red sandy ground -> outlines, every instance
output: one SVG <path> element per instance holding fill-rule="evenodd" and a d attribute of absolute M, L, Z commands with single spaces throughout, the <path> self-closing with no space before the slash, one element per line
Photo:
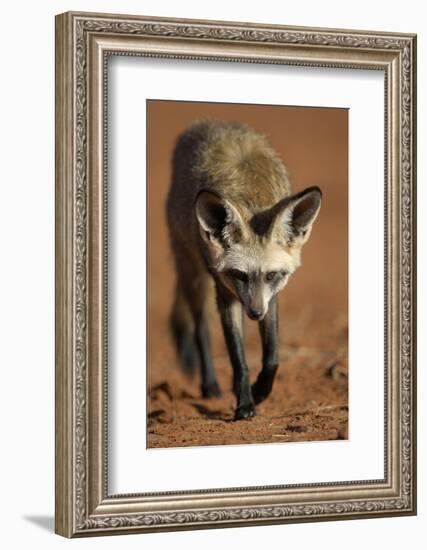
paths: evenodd
<path fill-rule="evenodd" d="M 167 447 L 301 441 L 347 439 L 348 406 L 347 383 L 347 327 L 338 323 L 335 329 L 335 338 L 327 343 L 323 340 L 321 345 L 310 342 L 303 346 L 299 345 L 296 340 L 286 348 L 282 347 L 280 355 L 281 365 L 270 397 L 257 407 L 257 416 L 251 420 L 233 421 L 235 402 L 231 389 L 231 367 L 225 351 L 214 357 L 220 385 L 223 391 L 223 398 L 207 400 L 200 397 L 199 379 L 189 382 L 178 369 L 176 364 L 165 364 L 151 373 L 149 386 L 148 447 Z M 251 345 L 247 357 L 252 380 L 255 379 L 260 368 L 260 353 Z M 313 329 L 314 321 L 302 316 L 299 327 L 294 325 L 292 333 L 308 334 Z"/>

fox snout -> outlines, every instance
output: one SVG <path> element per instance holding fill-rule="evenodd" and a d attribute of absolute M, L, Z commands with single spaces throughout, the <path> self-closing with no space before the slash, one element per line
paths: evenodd
<path fill-rule="evenodd" d="M 264 292 L 262 292 L 262 288 L 258 288 L 256 289 L 252 289 L 250 290 L 246 299 L 243 304 L 245 311 L 249 318 L 253 320 L 258 321 L 262 320 L 266 314 L 268 310 L 268 304 L 265 299 Z"/>
<path fill-rule="evenodd" d="M 257 309 L 253 309 L 251 306 L 250 308 L 246 309 L 247 315 L 248 315 L 250 319 L 257 321 L 262 320 L 262 319 L 265 315 L 265 312 L 262 310 Z"/>

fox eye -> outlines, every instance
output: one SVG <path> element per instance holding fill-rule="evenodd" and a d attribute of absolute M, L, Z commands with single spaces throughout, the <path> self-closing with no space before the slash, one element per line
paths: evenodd
<path fill-rule="evenodd" d="M 273 271 L 266 273 L 266 280 L 270 282 L 274 280 L 278 276 L 278 272 L 274 271 Z"/>
<path fill-rule="evenodd" d="M 236 279 L 242 282 L 247 282 L 248 280 L 248 274 L 242 271 L 234 269 L 233 269 L 229 271 L 229 275 L 234 279 Z"/>
<path fill-rule="evenodd" d="M 287 273 L 284 271 L 272 271 L 266 273 L 266 280 L 269 282 L 280 279 L 286 276 Z"/>

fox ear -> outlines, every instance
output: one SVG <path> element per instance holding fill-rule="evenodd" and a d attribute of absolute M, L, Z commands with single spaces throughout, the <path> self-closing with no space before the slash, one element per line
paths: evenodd
<path fill-rule="evenodd" d="M 273 231 L 277 237 L 281 236 L 291 240 L 297 237 L 302 238 L 302 243 L 306 242 L 311 232 L 312 225 L 316 218 L 320 210 L 322 194 L 320 188 L 316 187 L 310 187 L 279 202 L 275 209 L 276 213 L 273 225 Z"/>
<path fill-rule="evenodd" d="M 243 221 L 237 209 L 228 201 L 215 193 L 208 191 L 201 191 L 196 198 L 195 209 L 196 215 L 201 231 L 203 238 L 211 242 L 213 241 L 224 246 L 228 246 L 241 240 L 243 233 Z"/>

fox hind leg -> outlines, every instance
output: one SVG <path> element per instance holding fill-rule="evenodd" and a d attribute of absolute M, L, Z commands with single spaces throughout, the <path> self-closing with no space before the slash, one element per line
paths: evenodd
<path fill-rule="evenodd" d="M 199 366 L 200 360 L 196 343 L 194 322 L 191 310 L 180 286 L 177 284 L 175 295 L 175 299 L 170 318 L 170 324 L 176 350 L 182 369 L 188 376 L 193 377 Z"/>
<path fill-rule="evenodd" d="M 187 296 L 192 297 L 189 301 L 193 316 L 193 320 L 195 328 L 195 339 L 200 359 L 201 379 L 201 388 L 202 396 L 206 398 L 219 397 L 221 393 L 217 380 L 213 364 L 212 357 L 208 323 L 208 302 L 211 290 L 210 283 L 210 276 L 204 270 L 200 269 L 193 272 L 193 277 L 187 277 L 185 288 L 187 292 Z"/>
<path fill-rule="evenodd" d="M 199 368 L 201 375 L 201 388 L 202 396 L 208 398 L 221 396 L 221 391 L 217 381 L 212 359 L 206 304 L 208 291 L 206 277 L 201 276 L 195 278 L 194 274 L 189 278 L 178 277 L 175 301 L 171 317 L 172 330 L 178 355 L 184 371 L 192 377 Z"/>
<path fill-rule="evenodd" d="M 208 325 L 205 312 L 203 313 L 195 320 L 196 328 L 195 332 L 198 349 L 200 355 L 201 371 L 201 376 L 202 380 L 201 387 L 203 397 L 208 398 L 221 396 L 221 391 L 217 381 L 213 365 L 212 358 Z"/>

